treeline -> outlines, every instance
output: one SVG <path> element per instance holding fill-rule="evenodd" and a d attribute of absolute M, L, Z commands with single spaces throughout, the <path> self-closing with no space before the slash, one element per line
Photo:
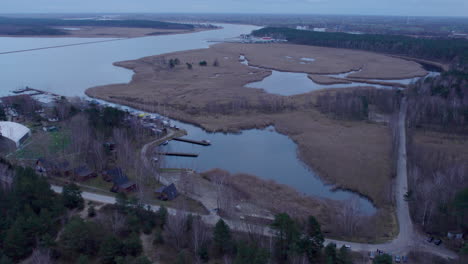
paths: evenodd
<path fill-rule="evenodd" d="M 32 169 L 18 168 L 14 168 L 4 161 L 0 161 L 0 180 L 5 181 L 7 177 L 12 177 L 13 183 L 0 185 L 0 259 L 5 263 L 17 263 L 31 254 L 35 248 L 50 246 L 54 241 L 60 229 L 62 220 L 65 212 L 65 207 L 60 195 L 54 194 L 46 180 L 36 175 Z"/>
<path fill-rule="evenodd" d="M 439 149 L 414 142 L 414 135 L 411 135 L 409 142 L 408 154 L 409 160 L 409 165 L 408 169 L 409 177 L 409 191 L 406 196 L 407 200 L 411 205 L 411 211 L 414 222 L 420 224 L 425 231 L 431 233 L 446 236 L 446 232 L 451 231 L 461 231 L 466 233 L 468 229 L 468 167 L 464 160 L 454 153 L 450 154 L 442 149 Z"/>
<path fill-rule="evenodd" d="M 325 92 L 319 95 L 316 100 L 316 105 L 322 113 L 329 114 L 336 118 L 342 119 L 359 120 L 365 120 L 369 119 L 369 115 L 372 111 L 389 115 L 399 108 L 399 104 L 401 96 L 401 92 L 399 90 L 379 89 L 368 89 L 364 88 L 360 89 L 332 91 Z"/>
<path fill-rule="evenodd" d="M 111 27 L 151 28 L 157 29 L 188 30 L 193 30 L 195 26 L 188 24 L 183 24 L 166 22 L 149 20 L 74 20 L 54 19 L 32 18 L 14 18 L 0 17 L 0 34 L 9 35 L 67 35 L 70 33 L 66 30 L 58 29 L 53 27 L 83 27 L 88 26 Z"/>
<path fill-rule="evenodd" d="M 57 19 L 35 18 L 16 18 L 0 17 L 0 25 L 28 26 L 46 26 L 50 27 L 52 26 L 56 27 L 63 26 L 74 26 L 78 27 L 83 26 L 116 27 L 124 27 L 147 28 L 170 29 L 187 29 L 189 30 L 194 28 L 194 26 L 189 24 L 183 24 L 166 22 L 150 20 L 73 20 Z"/>
<path fill-rule="evenodd" d="M 419 81 L 408 88 L 408 122 L 409 126 L 419 128 L 426 128 L 435 129 L 441 131 L 446 131 L 464 133 L 468 130 L 468 73 L 459 71 L 450 71 L 444 73 L 440 76 Z"/>
<path fill-rule="evenodd" d="M 356 49 L 394 54 L 448 62 L 452 62 L 456 59 L 460 59 L 464 63 L 468 63 L 468 41 L 463 39 L 429 39 L 415 38 L 398 35 L 356 34 L 321 32 L 299 30 L 288 28 L 280 28 L 269 27 L 254 31 L 252 35 L 259 36 L 268 36 L 285 39 L 292 43 L 298 44 L 342 48 Z"/>

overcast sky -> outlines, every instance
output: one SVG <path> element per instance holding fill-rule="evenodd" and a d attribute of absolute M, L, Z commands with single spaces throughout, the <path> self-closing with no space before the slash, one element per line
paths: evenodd
<path fill-rule="evenodd" d="M 375 15 L 400 15 L 409 16 L 413 15 L 442 16 L 468 16 L 468 0 L 0 0 L 0 13 L 44 13 L 107 12 L 136 12 L 159 13 L 175 12 L 184 13 L 288 13 L 313 14 L 352 14 Z"/>

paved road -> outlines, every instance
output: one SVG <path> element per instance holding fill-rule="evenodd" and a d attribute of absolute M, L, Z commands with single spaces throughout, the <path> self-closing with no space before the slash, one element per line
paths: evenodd
<path fill-rule="evenodd" d="M 424 236 L 416 231 L 412 222 L 409 211 L 408 203 L 404 201 L 404 195 L 408 189 L 406 146 L 406 129 L 405 125 L 407 104 L 406 106 L 406 100 L 403 100 L 399 116 L 398 128 L 399 134 L 399 144 L 398 159 L 397 176 L 395 189 L 396 201 L 396 208 L 399 227 L 399 234 L 394 240 L 381 244 L 372 244 L 348 242 L 329 239 L 324 240 L 326 244 L 332 242 L 338 246 L 349 245 L 353 251 L 362 251 L 366 252 L 380 250 L 396 255 L 405 255 L 413 250 L 429 252 L 436 255 L 446 258 L 457 258 L 457 255 L 443 246 L 436 246 L 431 243 L 427 243 Z M 268 236 L 272 236 L 273 232 L 268 227 L 258 226 L 253 228 L 240 221 L 225 220 L 235 231 L 249 232 L 253 231 Z M 82 195 L 84 199 L 98 202 L 111 204 L 115 203 L 115 198 L 110 196 L 102 195 L 83 191 Z M 214 225 L 220 217 L 210 211 L 210 214 L 202 216 L 203 221 L 210 225 Z M 161 141 L 160 140 L 151 142 L 145 145 L 141 153 L 143 159 L 147 161 L 147 151 L 150 146 Z M 168 210 L 170 214 L 182 213 L 187 214 L 190 212 L 180 211 L 170 208 Z M 57 186 L 51 186 L 55 192 L 62 193 L 62 188 Z M 158 210 L 160 206 L 150 205 L 153 210 Z M 166 138 L 171 137 L 171 132 L 169 134 Z"/>

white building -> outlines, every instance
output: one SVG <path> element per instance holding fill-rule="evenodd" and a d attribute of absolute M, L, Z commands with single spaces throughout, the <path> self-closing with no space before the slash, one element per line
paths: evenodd
<path fill-rule="evenodd" d="M 31 133 L 30 129 L 23 125 L 18 123 L 12 122 L 5 122 L 1 121 L 0 124 L 0 137 L 4 137 L 11 140 L 12 141 L 16 144 L 16 147 L 19 147 L 31 134 Z"/>

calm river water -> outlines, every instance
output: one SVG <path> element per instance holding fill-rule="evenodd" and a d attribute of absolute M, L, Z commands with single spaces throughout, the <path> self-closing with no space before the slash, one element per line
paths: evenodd
<path fill-rule="evenodd" d="M 7 95 L 12 90 L 26 86 L 48 91 L 67 96 L 84 96 L 84 91 L 89 87 L 113 83 L 129 82 L 133 74 L 131 71 L 112 66 L 113 62 L 135 59 L 147 56 L 192 49 L 206 48 L 209 46 L 208 39 L 219 39 L 233 37 L 250 32 L 258 27 L 241 25 L 223 25 L 224 29 L 189 34 L 147 37 L 81 45 L 6 54 L 0 54 L 0 96 Z M 208 133 L 197 127 L 173 121 L 176 125 L 187 130 L 190 138 L 211 140 L 213 146 L 205 147 L 178 142 L 171 142 L 166 146 L 169 150 L 199 153 L 199 158 L 167 158 L 166 165 L 172 167 L 190 167 L 201 171 L 213 168 L 222 168 L 233 173 L 244 172 L 292 186 L 302 193 L 330 199 L 343 200 L 357 197 L 363 212 L 370 214 L 376 210 L 369 200 L 347 191 L 330 191 L 334 187 L 323 184 L 321 180 L 297 158 L 297 146 L 291 139 L 276 132 L 273 127 L 262 130 L 247 130 L 239 134 Z M 95 41 L 98 39 L 68 38 L 0 38 L 0 53 L 29 49 L 49 47 Z"/>

